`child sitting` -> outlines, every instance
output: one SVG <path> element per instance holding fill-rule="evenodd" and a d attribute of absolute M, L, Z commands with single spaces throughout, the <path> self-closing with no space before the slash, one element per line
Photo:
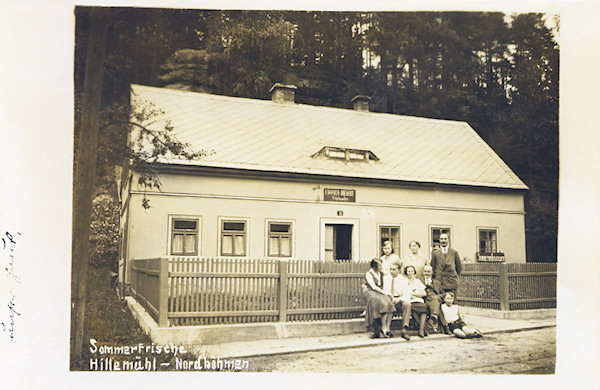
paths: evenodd
<path fill-rule="evenodd" d="M 455 297 L 453 292 L 446 292 L 444 295 L 444 302 L 441 307 L 444 323 L 447 324 L 448 330 L 457 337 L 462 339 L 476 337 L 481 337 L 481 332 L 477 329 L 467 326 L 461 314 L 457 305 L 454 305 L 454 301 Z"/>

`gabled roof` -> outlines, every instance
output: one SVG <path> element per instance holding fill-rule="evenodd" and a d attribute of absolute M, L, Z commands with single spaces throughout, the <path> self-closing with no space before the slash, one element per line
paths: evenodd
<path fill-rule="evenodd" d="M 170 121 L 178 140 L 191 144 L 193 150 L 214 150 L 215 154 L 193 161 L 169 159 L 167 163 L 277 172 L 287 172 L 432 183 L 452 184 L 517 189 L 528 188 L 466 122 L 432 119 L 299 104 L 280 103 L 264 100 L 232 97 L 143 86 L 132 85 L 132 104 L 139 107 L 148 102 L 164 112 L 163 118 Z M 326 158 L 317 153 L 325 147 L 370 151 L 379 159 L 372 161 L 358 161 Z M 150 126 L 159 129 L 162 125 L 155 123 Z"/>

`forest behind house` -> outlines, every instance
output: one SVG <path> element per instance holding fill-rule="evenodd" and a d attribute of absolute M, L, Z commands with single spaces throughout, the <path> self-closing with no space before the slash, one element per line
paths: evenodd
<path fill-rule="evenodd" d="M 556 37 L 559 19 L 555 16 L 531 13 L 509 15 L 493 12 L 384 12 L 229 11 L 124 8 L 110 8 L 106 14 L 109 21 L 101 26 L 106 35 L 103 62 L 96 173 L 94 183 L 94 204 L 90 234 L 90 263 L 116 269 L 119 241 L 117 176 L 115 169 L 129 156 L 126 145 L 129 122 L 130 83 L 268 100 L 269 87 L 278 82 L 297 85 L 296 102 L 311 105 L 350 108 L 352 98 L 359 94 L 371 96 L 371 111 L 468 122 L 530 188 L 525 197 L 527 261 L 556 262 L 557 244 L 558 164 L 558 95 L 559 51 Z M 87 50 L 92 38 L 90 26 L 99 8 L 77 6 L 75 50 L 75 160 L 81 125 Z M 555 27 L 548 28 L 549 19 Z"/>

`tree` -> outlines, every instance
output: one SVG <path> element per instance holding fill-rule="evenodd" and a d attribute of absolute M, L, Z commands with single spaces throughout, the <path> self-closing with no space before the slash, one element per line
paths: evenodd
<path fill-rule="evenodd" d="M 110 179 L 105 182 L 98 179 L 98 171 L 102 175 L 126 160 L 131 159 L 135 168 L 141 172 L 140 184 L 147 188 L 161 186 L 152 168 L 160 156 L 171 155 L 176 157 L 197 158 L 204 153 L 189 151 L 187 145 L 179 142 L 172 134 L 172 128 L 167 122 L 160 131 L 148 128 L 147 121 L 160 114 L 151 108 L 135 107 L 134 115 L 130 118 L 131 108 L 129 104 L 130 84 L 136 69 L 130 67 L 129 59 L 131 54 L 121 41 L 132 26 L 123 21 L 123 10 L 98 7 L 77 7 L 76 12 L 75 84 L 74 178 L 73 197 L 73 235 L 71 289 L 71 369 L 82 368 L 82 356 L 86 290 L 90 258 L 90 226 L 97 227 L 98 220 L 92 220 L 92 200 L 99 187 L 110 183 Z M 126 140 L 132 126 L 137 128 L 139 136 L 134 141 L 134 145 L 148 145 L 143 149 L 129 149 Z M 110 237 L 113 233 L 114 224 L 109 224 L 103 232 Z M 134 31 L 140 31 L 139 26 L 134 24 Z M 92 253 L 101 248 L 93 247 Z M 106 175 L 113 180 L 115 175 Z M 148 207 L 146 198 L 144 205 Z M 113 184 L 112 190 L 117 191 Z"/>
<path fill-rule="evenodd" d="M 556 247 L 558 196 L 558 78 L 559 72 L 558 47 L 552 36 L 552 31 L 545 25 L 542 14 L 520 14 L 513 17 L 511 28 L 512 41 L 514 42 L 513 66 L 510 73 L 510 82 L 513 87 L 511 94 L 512 106 L 511 119 L 518 131 L 518 137 L 525 155 L 519 157 L 526 161 L 526 170 L 522 173 L 531 188 L 528 195 L 528 211 L 529 217 L 526 221 L 526 227 L 529 257 L 542 261 L 556 258 Z"/>
<path fill-rule="evenodd" d="M 348 108 L 350 99 L 358 93 L 370 95 L 372 111 L 467 121 L 531 188 L 526 199 L 528 250 L 531 259 L 556 259 L 555 244 L 547 245 L 549 239 L 555 242 L 558 154 L 557 147 L 558 49 L 540 14 L 521 14 L 508 18 L 504 13 L 470 12 L 355 13 L 337 12 L 242 12 L 221 11 L 202 13 L 202 43 L 198 49 L 179 50 L 166 62 L 159 80 L 172 87 L 227 95 L 265 98 L 271 84 L 281 81 L 298 85 L 296 101 L 300 103 Z"/>
<path fill-rule="evenodd" d="M 80 361 L 83 343 L 83 331 L 85 311 L 85 289 L 88 270 L 89 240 L 89 234 L 92 206 L 92 197 L 95 177 L 96 151 L 98 137 L 104 63 L 108 14 L 107 10 L 103 8 L 96 8 L 89 11 L 90 22 L 88 36 L 87 53 L 85 57 L 85 74 L 81 101 L 80 122 L 77 127 L 76 132 L 73 202 L 73 235 L 72 258 L 71 293 L 71 367 L 75 368 Z"/>

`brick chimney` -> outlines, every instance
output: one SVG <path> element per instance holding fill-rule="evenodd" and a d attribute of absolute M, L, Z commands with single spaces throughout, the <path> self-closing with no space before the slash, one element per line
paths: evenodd
<path fill-rule="evenodd" d="M 298 88 L 294 85 L 287 85 L 280 83 L 276 83 L 271 87 L 270 92 L 272 101 L 278 103 L 295 103 L 295 90 Z"/>
<path fill-rule="evenodd" d="M 363 95 L 356 95 L 351 101 L 354 105 L 354 110 L 359 111 L 365 112 L 369 112 L 369 102 L 371 98 L 369 96 Z"/>

